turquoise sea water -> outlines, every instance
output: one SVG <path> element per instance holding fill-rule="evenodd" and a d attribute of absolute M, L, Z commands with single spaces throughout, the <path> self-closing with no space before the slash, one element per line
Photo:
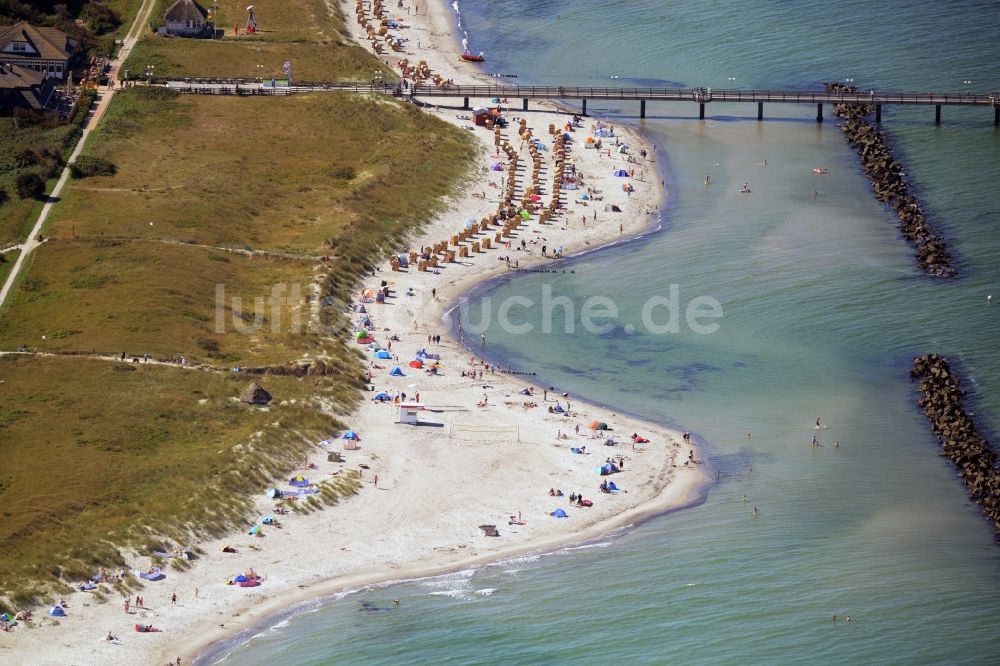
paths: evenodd
<path fill-rule="evenodd" d="M 693 105 L 651 105 L 643 127 L 660 151 L 670 199 L 657 232 L 565 263 L 575 274 L 515 276 L 479 288 L 473 296 L 496 305 L 513 294 L 540 301 L 544 285 L 580 304 L 587 296 L 608 296 L 620 309 L 611 332 L 513 336 L 494 324 L 487 332 L 492 359 L 538 373 L 541 381 L 591 400 L 697 433 L 714 476 L 703 502 L 586 546 L 312 604 L 235 651 L 224 663 L 538 663 L 981 663 L 1000 663 L 1000 548 L 931 436 L 907 374 L 911 357 L 934 350 L 959 362 L 981 426 L 1000 434 L 1000 361 L 996 352 L 1000 304 L 986 305 L 985 294 L 1000 296 L 1000 136 L 988 111 L 944 108 L 944 125 L 935 128 L 932 108 L 887 111 L 884 126 L 935 226 L 949 239 L 961 277 L 944 283 L 921 276 L 890 212 L 878 204 L 828 110 L 826 124 L 814 123 L 815 107 L 766 106 L 767 122 L 755 122 L 755 106 L 710 108 L 705 123 L 692 119 Z M 1000 91 L 1000 5 L 988 2 L 636 2 L 459 0 L 472 51 L 486 51 L 490 72 L 517 73 L 521 82 L 613 83 L 724 87 L 807 87 L 852 77 L 861 88 Z M 698 295 L 716 298 L 725 310 L 717 333 L 652 335 L 641 326 L 640 308 L 650 297 L 667 295 L 676 284 L 682 306 Z M 538 308 L 513 309 L 513 322 L 542 326 Z M 818 450 L 809 445 L 817 416 L 826 424 Z M 752 182 L 753 195 L 736 194 L 743 181 Z M 605 113 L 635 113 L 627 105 Z"/>

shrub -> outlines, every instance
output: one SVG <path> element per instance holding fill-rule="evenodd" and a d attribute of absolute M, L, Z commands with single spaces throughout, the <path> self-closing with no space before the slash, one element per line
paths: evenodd
<path fill-rule="evenodd" d="M 120 16 L 113 10 L 105 5 L 93 3 L 88 3 L 84 8 L 79 17 L 89 26 L 91 31 L 96 35 L 101 35 L 109 33 L 118 28 L 122 22 Z"/>
<path fill-rule="evenodd" d="M 209 338 L 202 337 L 198 337 L 196 340 L 197 345 L 202 349 L 207 352 L 219 352 L 219 345 L 217 341 Z"/>
<path fill-rule="evenodd" d="M 117 172 L 117 168 L 114 163 L 104 158 L 89 156 L 79 156 L 71 166 L 71 173 L 74 178 L 85 178 L 95 176 L 114 176 Z"/>
<path fill-rule="evenodd" d="M 22 199 L 39 198 L 44 194 L 45 186 L 45 181 L 39 174 L 32 172 L 19 174 L 15 181 L 15 187 L 18 194 Z"/>
<path fill-rule="evenodd" d="M 333 169 L 332 174 L 335 178 L 343 180 L 353 180 L 356 175 L 354 168 L 350 166 L 344 166 Z"/>
<path fill-rule="evenodd" d="M 72 112 L 68 120 L 70 124 L 81 124 L 86 117 L 92 104 L 96 99 L 97 94 L 96 90 L 88 89 L 82 95 Z"/>

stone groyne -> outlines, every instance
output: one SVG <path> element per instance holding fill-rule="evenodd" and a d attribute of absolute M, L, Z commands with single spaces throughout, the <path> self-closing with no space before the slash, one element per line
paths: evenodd
<path fill-rule="evenodd" d="M 997 457 L 987 440 L 979 434 L 974 422 L 962 405 L 964 394 L 958 377 L 951 369 L 946 359 L 936 354 L 928 354 L 914 359 L 911 377 L 921 379 L 919 386 L 921 394 L 918 404 L 931 423 L 932 430 L 942 446 L 944 455 L 954 463 L 973 500 L 982 507 L 984 514 L 994 523 L 995 531 L 994 537 L 1000 544 L 1000 474 L 996 466 Z"/>
<path fill-rule="evenodd" d="M 865 173 L 871 181 L 876 197 L 893 208 L 899 219 L 899 230 L 915 246 L 917 262 L 924 271 L 935 277 L 954 277 L 956 273 L 943 240 L 931 227 L 918 201 L 913 195 L 903 174 L 902 164 L 894 157 L 884 134 L 867 121 L 867 117 L 876 110 L 871 104 L 836 104 L 832 113 L 843 118 L 842 129 L 849 141 L 857 150 Z M 858 92 L 855 88 L 837 83 L 827 83 L 826 90 L 833 92 Z"/>

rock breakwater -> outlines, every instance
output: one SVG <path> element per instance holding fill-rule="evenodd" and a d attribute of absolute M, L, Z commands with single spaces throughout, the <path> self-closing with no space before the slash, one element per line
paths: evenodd
<path fill-rule="evenodd" d="M 984 514 L 994 523 L 995 531 L 994 537 L 1000 544 L 1000 476 L 996 464 L 997 458 L 988 441 L 979 434 L 975 424 L 962 405 L 964 395 L 959 378 L 950 367 L 946 359 L 936 354 L 928 354 L 914 359 L 911 377 L 920 379 L 919 389 L 922 395 L 917 402 L 931 423 L 932 430 L 942 446 L 944 455 L 954 463 L 973 500 L 982 507 Z"/>
<path fill-rule="evenodd" d="M 936 277 L 954 277 L 957 273 L 951 263 L 951 257 L 942 238 L 930 226 L 919 202 L 911 192 L 901 164 L 894 156 L 884 134 L 867 121 L 867 117 L 876 110 L 873 104 L 841 104 L 834 105 L 833 113 L 845 119 L 841 128 L 858 153 L 865 173 L 871 181 L 876 197 L 893 208 L 899 219 L 899 230 L 914 245 L 917 262 L 924 271 Z M 827 91 L 854 93 L 859 91 L 855 88 L 838 83 L 826 83 Z"/>

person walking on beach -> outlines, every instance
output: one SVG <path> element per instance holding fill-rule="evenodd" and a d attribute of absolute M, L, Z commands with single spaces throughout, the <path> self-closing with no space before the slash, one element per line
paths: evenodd
<path fill-rule="evenodd" d="M 373 485 L 376 489 L 378 486 L 378 474 L 376 474 L 374 476 Z"/>
<path fill-rule="evenodd" d="M 176 605 L 177 598 L 176 591 L 174 591 L 171 596 L 171 603 L 172 605 Z"/>

